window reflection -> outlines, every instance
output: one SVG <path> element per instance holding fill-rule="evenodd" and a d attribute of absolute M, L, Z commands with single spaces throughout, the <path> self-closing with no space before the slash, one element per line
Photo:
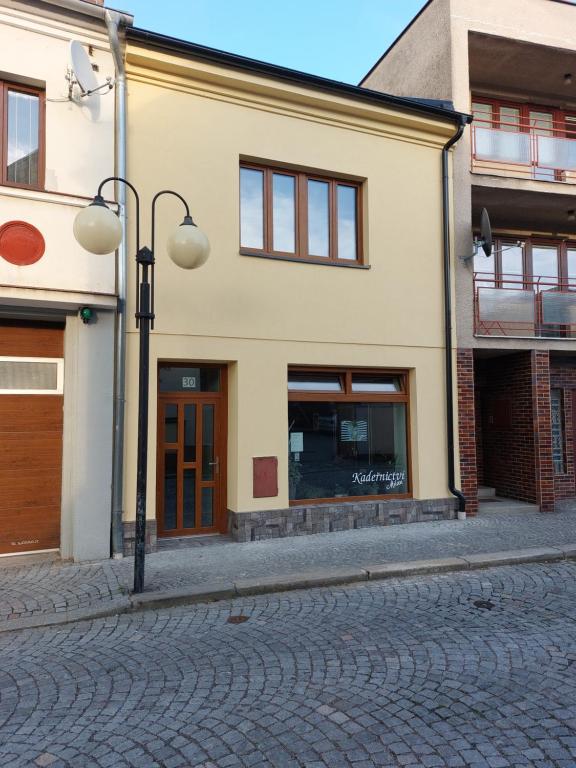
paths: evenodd
<path fill-rule="evenodd" d="M 329 257 L 329 183 L 315 180 L 308 180 L 308 252 L 310 256 Z"/>
<path fill-rule="evenodd" d="M 349 260 L 356 260 L 357 256 L 357 231 L 356 212 L 357 208 L 356 197 L 356 188 L 342 185 L 337 185 L 337 192 L 338 237 L 338 258 Z"/>
<path fill-rule="evenodd" d="M 34 186 L 38 186 L 39 170 L 39 97 L 31 94 L 8 90 L 8 125 L 7 160 L 7 181 L 15 183 Z"/>
<path fill-rule="evenodd" d="M 540 278 L 540 284 L 543 289 L 554 287 L 557 283 L 558 273 L 558 252 L 556 247 L 552 246 L 533 246 L 532 251 L 532 269 L 533 277 L 535 284 Z"/>
<path fill-rule="evenodd" d="M 502 243 L 501 259 L 503 280 L 502 285 L 503 288 L 512 288 L 523 289 L 523 246 L 508 244 L 510 243 Z M 508 281 L 504 278 L 513 278 Z"/>
<path fill-rule="evenodd" d="M 273 176 L 273 250 L 290 253 L 295 253 L 295 177 L 276 173 Z"/>
<path fill-rule="evenodd" d="M 248 248 L 263 249 L 264 245 L 264 190 L 263 186 L 264 176 L 262 171 L 246 168 L 240 168 L 241 234 L 241 245 Z"/>

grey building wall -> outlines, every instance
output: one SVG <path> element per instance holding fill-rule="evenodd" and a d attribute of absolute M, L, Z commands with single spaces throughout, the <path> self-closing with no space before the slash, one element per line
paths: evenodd
<path fill-rule="evenodd" d="M 64 413 L 61 550 L 62 558 L 84 561 L 106 558 L 110 556 L 111 489 L 112 473 L 114 357 L 114 332 L 115 320 L 113 311 L 97 310 L 95 320 L 85 325 L 76 314 L 67 316 L 65 336 Z"/>

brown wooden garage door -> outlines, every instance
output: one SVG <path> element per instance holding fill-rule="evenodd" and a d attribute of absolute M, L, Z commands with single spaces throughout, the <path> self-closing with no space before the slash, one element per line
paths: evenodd
<path fill-rule="evenodd" d="M 22 323 L 0 320 L 0 554 L 60 548 L 63 401 L 62 386 L 63 327 L 55 324 Z"/>

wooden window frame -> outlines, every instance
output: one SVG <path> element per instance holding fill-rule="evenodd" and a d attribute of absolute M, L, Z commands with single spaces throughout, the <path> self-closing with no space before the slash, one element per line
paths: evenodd
<path fill-rule="evenodd" d="M 485 97 L 478 94 L 474 94 L 471 99 L 471 104 L 474 103 L 489 105 L 492 109 L 492 127 L 496 128 L 501 126 L 501 107 L 517 109 L 519 112 L 519 121 L 518 132 L 525 133 L 531 133 L 531 128 L 529 122 L 529 115 L 530 111 L 544 112 L 552 115 L 553 123 L 553 135 L 559 137 L 565 137 L 574 132 L 568 130 L 568 125 L 566 121 L 566 117 L 574 117 L 576 114 L 574 110 L 564 110 L 548 105 L 532 103 L 522 103 L 507 99 L 502 99 L 490 97 Z M 479 123 L 484 121 L 478 119 Z"/>
<path fill-rule="evenodd" d="M 305 366 L 288 366 L 288 377 L 293 373 L 325 374 L 340 375 L 342 383 L 342 392 L 310 391 L 288 391 L 288 402 L 326 402 L 371 403 L 388 402 L 406 404 L 406 451 L 407 491 L 404 493 L 321 498 L 294 500 L 289 500 L 289 506 L 344 503 L 358 501 L 408 499 L 413 497 L 412 469 L 411 429 L 409 369 L 352 368 Z M 388 376 L 398 378 L 401 384 L 401 391 L 386 393 L 352 392 L 352 377 L 359 374 L 366 375 Z"/>
<path fill-rule="evenodd" d="M 45 139 L 46 135 L 45 116 L 45 91 L 42 89 L 8 81 L 0 81 L 0 122 L 2 129 L 0 136 L 0 153 L 2 165 L 0 183 L 4 186 L 35 190 L 45 190 Z M 8 100 L 8 94 L 12 91 L 38 96 L 39 102 L 38 129 L 38 181 L 36 185 L 20 183 L 8 180 Z"/>
<path fill-rule="evenodd" d="M 278 166 L 241 161 L 240 170 L 245 169 L 263 172 L 263 249 L 251 248 L 242 245 L 240 229 L 239 236 L 240 254 L 308 263 L 333 265 L 356 268 L 366 268 L 363 251 L 363 213 L 362 182 L 328 175 L 323 173 L 309 172 Z M 295 182 L 295 252 L 278 251 L 273 248 L 273 178 L 275 174 L 293 177 Z M 317 181 L 329 184 L 329 253 L 327 257 L 308 254 L 308 181 Z M 354 188 L 356 192 L 356 260 L 338 258 L 338 214 L 337 191 L 338 186 Z M 242 199 L 239 193 L 240 219 L 240 227 Z"/>

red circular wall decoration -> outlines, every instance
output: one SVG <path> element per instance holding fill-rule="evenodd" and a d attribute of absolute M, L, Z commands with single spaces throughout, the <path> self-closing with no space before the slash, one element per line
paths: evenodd
<path fill-rule="evenodd" d="M 29 223 L 21 221 L 11 221 L 0 226 L 0 256 L 10 263 L 19 266 L 26 266 L 37 262 L 43 255 L 45 251 L 45 241 L 40 231 Z"/>

